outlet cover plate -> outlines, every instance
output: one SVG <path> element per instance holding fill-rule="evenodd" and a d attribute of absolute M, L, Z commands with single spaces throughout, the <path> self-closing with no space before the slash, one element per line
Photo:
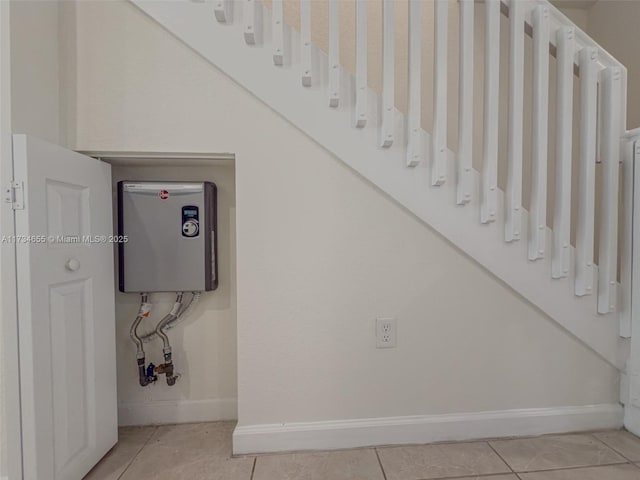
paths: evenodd
<path fill-rule="evenodd" d="M 395 318 L 376 318 L 376 348 L 395 348 L 397 344 L 397 324 Z"/>

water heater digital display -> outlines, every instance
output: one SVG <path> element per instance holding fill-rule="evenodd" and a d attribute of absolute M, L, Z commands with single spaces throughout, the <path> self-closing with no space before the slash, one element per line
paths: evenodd
<path fill-rule="evenodd" d="M 182 208 L 182 232 L 183 236 L 191 238 L 197 237 L 199 233 L 199 225 L 198 206 L 186 206 Z"/>
<path fill-rule="evenodd" d="M 127 242 L 119 244 L 119 286 L 121 292 L 185 292 L 214 290 L 217 286 L 217 242 L 216 187 L 212 182 L 179 182 L 123 181 L 118 183 L 118 234 L 127 237 Z"/>

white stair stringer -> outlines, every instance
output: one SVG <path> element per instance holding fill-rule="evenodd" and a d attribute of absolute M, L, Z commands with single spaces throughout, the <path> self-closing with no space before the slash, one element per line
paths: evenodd
<path fill-rule="evenodd" d="M 242 23 L 220 24 L 215 21 L 213 1 L 197 2 L 153 0 L 130 0 L 145 13 L 255 96 L 423 221 L 467 255 L 473 259 L 616 368 L 622 369 L 629 350 L 628 340 L 619 337 L 618 314 L 597 315 L 596 295 L 581 297 L 574 296 L 573 265 L 568 279 L 552 280 L 550 254 L 545 259 L 532 262 L 527 260 L 527 211 L 523 212 L 521 241 L 506 243 L 504 239 L 504 225 L 501 220 L 489 225 L 481 225 L 477 194 L 467 206 L 456 206 L 455 153 L 448 151 L 448 182 L 438 187 L 431 187 L 430 174 L 429 133 L 423 132 L 423 161 L 417 168 L 406 167 L 406 135 L 403 124 L 405 116 L 396 110 L 396 141 L 391 148 L 379 148 L 379 98 L 372 90 L 368 92 L 369 115 L 366 128 L 353 128 L 354 77 L 342 68 L 339 108 L 329 108 L 327 104 L 327 59 L 325 54 L 314 46 L 312 50 L 313 78 L 311 87 L 302 87 L 297 51 L 294 47 L 285 57 L 283 66 L 274 66 L 270 40 L 270 10 L 256 2 L 255 8 L 264 8 L 263 45 L 248 46 L 244 41 Z M 285 25 L 285 38 L 290 36 L 290 45 L 299 45 L 299 33 Z M 497 219 L 503 219 L 504 192 L 499 191 Z M 474 188 L 477 193 L 480 180 L 478 172 L 474 171 Z M 547 228 L 547 242 L 551 246 L 551 230 Z M 597 267 L 594 271 L 594 287 L 598 278 Z M 235 2 L 236 10 L 242 2 Z"/>

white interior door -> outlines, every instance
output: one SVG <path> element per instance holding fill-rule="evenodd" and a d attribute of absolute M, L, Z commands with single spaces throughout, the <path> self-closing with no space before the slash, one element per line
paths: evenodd
<path fill-rule="evenodd" d="M 24 479 L 29 480 L 80 480 L 117 441 L 117 421 L 113 245 L 100 237 L 112 235 L 111 165 L 29 136 L 15 135 L 13 139 L 15 180 L 24 183 L 24 206 L 15 212 L 17 265 Z M 79 238 L 80 242 L 63 241 L 61 237 Z M 98 242 L 87 242 L 90 235 Z"/>

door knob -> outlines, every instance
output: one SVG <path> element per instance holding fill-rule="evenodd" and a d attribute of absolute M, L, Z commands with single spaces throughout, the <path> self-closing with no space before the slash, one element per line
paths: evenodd
<path fill-rule="evenodd" d="M 77 271 L 80 267 L 80 261 L 74 258 L 72 258 L 68 260 L 67 261 L 65 265 L 66 269 L 70 271 Z"/>

